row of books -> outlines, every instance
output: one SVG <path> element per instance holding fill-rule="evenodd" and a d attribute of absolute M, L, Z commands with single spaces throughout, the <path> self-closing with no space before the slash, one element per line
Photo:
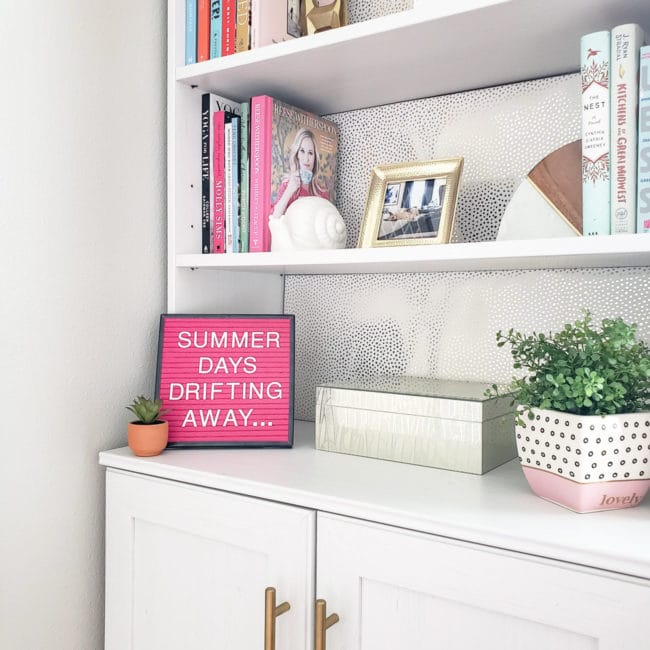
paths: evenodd
<path fill-rule="evenodd" d="M 203 93 L 202 98 L 201 127 L 202 253 L 264 252 L 272 249 L 268 221 L 271 216 L 280 217 L 294 201 L 303 196 L 318 196 L 336 203 L 335 187 L 339 134 L 338 126 L 332 121 L 265 95 L 254 96 L 248 101 L 238 103 L 213 93 Z"/>
<path fill-rule="evenodd" d="M 581 39 L 582 135 L 583 235 L 589 235 L 650 232 L 650 46 L 645 46 L 645 34 L 637 23 L 615 26 L 611 31 L 600 31 L 584 35 Z"/>
<path fill-rule="evenodd" d="M 301 36 L 300 17 L 300 0 L 185 0 L 185 64 L 187 65 L 244 51 L 265 45 L 294 38 Z"/>

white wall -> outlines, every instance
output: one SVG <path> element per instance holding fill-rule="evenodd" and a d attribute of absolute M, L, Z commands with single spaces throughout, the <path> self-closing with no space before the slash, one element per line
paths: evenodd
<path fill-rule="evenodd" d="M 0 121 L 0 646 L 4 650 L 92 650 L 103 646 L 103 472 L 97 465 L 97 451 L 125 444 L 128 414 L 124 407 L 135 393 L 153 391 L 158 316 L 164 309 L 165 147 L 165 0 L 56 0 L 3 1 L 0 13 L 0 59 L 2 63 Z"/>

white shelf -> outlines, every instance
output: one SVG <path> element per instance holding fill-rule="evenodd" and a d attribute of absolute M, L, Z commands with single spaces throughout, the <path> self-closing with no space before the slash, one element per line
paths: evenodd
<path fill-rule="evenodd" d="M 105 466 L 339 514 L 585 565 L 650 579 L 650 498 L 635 508 L 589 514 L 577 514 L 542 500 L 532 494 L 526 483 L 518 461 L 513 461 L 481 476 L 315 450 L 313 423 L 297 422 L 294 449 L 248 449 L 166 450 L 162 455 L 148 459 L 135 457 L 128 448 L 100 453 L 100 463 Z"/>
<path fill-rule="evenodd" d="M 301 274 L 340 274 L 469 271 L 516 269 L 536 269 L 650 266 L 650 234 L 638 234 L 557 239 L 481 242 L 474 243 L 313 251 L 300 251 L 292 253 L 257 253 L 210 255 L 194 254 L 176 255 L 177 268 L 211 269 L 234 271 L 252 271 L 292 275 Z"/>
<path fill-rule="evenodd" d="M 420 8 L 374 19 L 314 35 L 176 69 L 176 81 L 218 92 L 235 100 L 244 101 L 253 95 L 266 93 L 320 114 L 332 113 L 573 72 L 579 69 L 579 40 L 581 35 L 627 22 L 636 22 L 650 32 L 650 3 L 646 0 L 626 0 L 620 3 L 609 0 L 470 0 L 442 3 L 431 0 Z"/>

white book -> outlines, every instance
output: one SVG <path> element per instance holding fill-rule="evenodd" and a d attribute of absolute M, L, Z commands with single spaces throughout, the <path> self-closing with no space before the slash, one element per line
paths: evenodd
<path fill-rule="evenodd" d="M 581 98 L 582 196 L 582 235 L 610 235 L 610 163 L 611 159 L 610 146 L 610 31 L 600 31 L 581 36 L 580 44 L 581 78 L 582 94 Z"/>
<path fill-rule="evenodd" d="M 644 33 L 638 24 L 623 24 L 611 30 L 611 77 L 610 81 L 611 115 L 610 140 L 611 154 L 611 234 L 636 232 L 637 156 L 638 82 L 639 51 L 644 42 Z"/>

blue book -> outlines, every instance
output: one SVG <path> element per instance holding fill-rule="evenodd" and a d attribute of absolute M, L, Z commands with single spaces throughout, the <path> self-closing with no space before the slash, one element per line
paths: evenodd
<path fill-rule="evenodd" d="M 610 33 L 606 30 L 582 36 L 580 43 L 582 98 L 582 171 L 583 236 L 610 234 L 610 180 L 611 176 L 610 127 Z"/>
<path fill-rule="evenodd" d="M 638 125 L 638 161 L 637 190 L 637 225 L 636 229 L 638 233 L 650 233 L 650 46 L 640 47 L 639 78 L 639 102 Z"/>
<path fill-rule="evenodd" d="M 221 56 L 222 52 L 222 0 L 210 0 L 210 58 L 217 58 Z"/>
<path fill-rule="evenodd" d="M 187 65 L 196 63 L 197 59 L 197 0 L 185 0 L 185 64 Z"/>

